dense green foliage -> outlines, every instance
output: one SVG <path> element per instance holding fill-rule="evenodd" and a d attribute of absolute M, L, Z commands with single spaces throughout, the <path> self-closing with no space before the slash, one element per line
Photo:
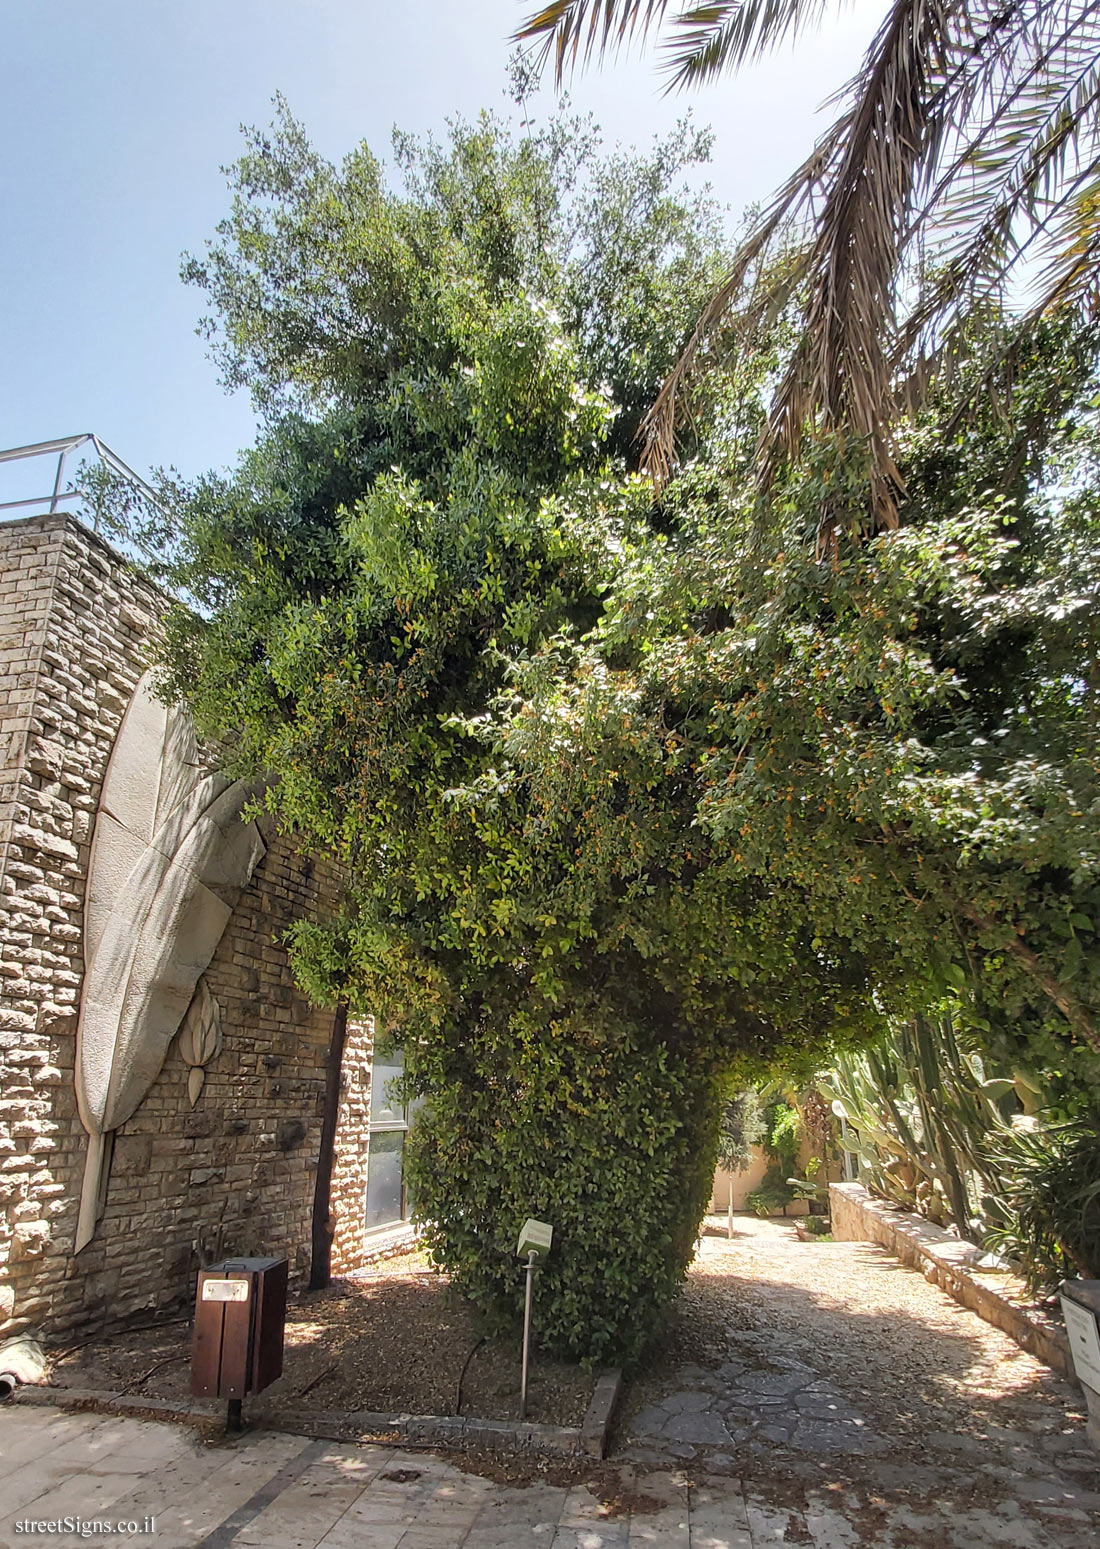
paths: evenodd
<path fill-rule="evenodd" d="M 1033 1289 L 1050 1289 L 1068 1275 L 1100 1278 L 1100 1136 L 1092 1123 L 1077 1121 L 1054 1128 L 1018 1127 L 1000 1134 L 990 1149 L 990 1159 L 999 1174 L 999 1192 L 994 1204 L 1001 1222 L 989 1231 L 990 1244 L 1020 1265 Z"/>
<path fill-rule="evenodd" d="M 1047 1084 L 1051 1072 L 997 1074 L 981 1056 L 974 1031 L 956 1025 L 957 1005 L 941 1007 L 937 1015 L 894 1025 L 864 1050 L 844 1053 L 820 1080 L 837 1116 L 847 1120 L 846 1147 L 858 1159 L 860 1180 L 877 1193 L 1007 1257 L 1035 1290 L 1051 1287 L 1067 1274 L 1094 1275 L 1100 1271 L 1100 1149 L 1094 1117 L 1095 1090 L 1073 1093 L 1080 1118 L 1057 1121 L 1058 1092 Z"/>
<path fill-rule="evenodd" d="M 984 1199 L 999 1181 L 988 1155 L 988 1144 L 1020 1109 L 1015 1082 L 987 1071 L 974 1035 L 957 1028 L 948 1006 L 936 1014 L 897 1022 L 866 1049 L 841 1056 L 820 1082 L 837 1115 L 849 1124 L 849 1148 L 858 1158 L 861 1179 L 882 1195 L 943 1225 L 950 1221 L 963 1237 L 979 1233 L 985 1223 Z"/>
<path fill-rule="evenodd" d="M 568 790 L 542 740 L 552 724 L 556 755 L 565 743 L 573 770 L 590 758 L 617 769 L 625 747 L 636 757 L 679 759 L 690 770 L 700 848 L 741 903 L 724 948 L 730 974 L 821 973 L 828 964 L 872 994 L 878 1014 L 913 1015 L 961 988 L 984 1035 L 1024 1065 L 1043 1063 L 1077 1086 L 1095 1084 L 1100 963 L 1088 948 L 1100 916 L 1097 834 L 1097 519 L 1091 341 L 1053 324 L 1028 362 L 1020 391 L 1008 405 L 990 405 L 978 425 L 945 429 L 933 416 L 911 437 L 905 527 L 821 561 L 811 541 L 819 510 L 866 498 L 859 459 L 824 441 L 763 510 L 733 448 L 688 469 L 665 502 L 675 531 L 653 534 L 629 558 L 596 628 L 565 662 L 542 653 L 522 670 L 523 715 L 507 721 L 509 752 Z M 741 921 L 752 936 L 737 962 Z"/>
<path fill-rule="evenodd" d="M 497 1322 L 519 1309 L 511 1244 L 526 1213 L 553 1221 L 559 1246 L 540 1282 L 539 1331 L 550 1346 L 596 1358 L 637 1356 L 685 1266 L 714 1167 L 720 1092 L 769 1066 L 805 1077 L 824 1056 L 958 993 L 987 1041 L 1076 1092 L 1095 1079 L 1100 968 L 1087 946 L 1100 920 L 1097 832 L 1097 512 L 1091 337 L 1053 322 L 1018 368 L 1018 392 L 963 427 L 931 410 L 907 439 L 902 530 L 863 544 L 816 545 L 823 510 L 843 531 L 868 500 L 865 450 L 824 436 L 762 499 L 752 459 L 771 381 L 787 350 L 782 326 L 709 381 L 680 476 L 658 501 L 635 467 L 635 428 L 723 259 L 713 211 L 673 189 L 705 147 L 687 131 L 646 157 L 599 159 L 590 133 L 561 124 L 514 142 L 491 120 L 455 126 L 446 148 L 398 140 L 399 189 L 364 147 L 333 169 L 286 115 L 233 168 L 234 209 L 207 254 L 186 272 L 209 293 L 226 378 L 250 385 L 270 422 L 233 479 L 207 479 L 190 494 L 175 577 L 200 606 L 170 620 L 168 689 L 186 697 L 234 771 L 273 775 L 267 802 L 283 824 L 343 859 L 352 883 L 340 922 L 303 922 L 294 942 L 300 980 L 318 999 L 345 997 L 382 1015 L 401 1040 L 411 1089 L 428 1099 L 410 1143 L 411 1184 L 438 1259 Z"/>
<path fill-rule="evenodd" d="M 635 1007 L 617 1015 L 597 991 L 584 999 L 579 985 L 569 1011 L 558 1018 L 521 1014 L 488 1016 L 455 1047 L 451 1040 L 433 1039 L 446 1070 L 428 1083 L 433 1101 L 409 1140 L 411 1167 L 419 1202 L 427 1193 L 427 1243 L 451 1270 L 453 1283 L 499 1322 L 513 1317 L 520 1283 L 515 1252 L 516 1226 L 530 1214 L 554 1224 L 557 1246 L 535 1283 L 536 1322 L 540 1343 L 590 1359 L 634 1357 L 648 1340 L 677 1288 L 714 1181 L 717 1100 L 711 1051 L 647 1026 Z"/>
<path fill-rule="evenodd" d="M 990 1221 L 986 1201 L 1000 1187 L 1000 1175 L 990 1156 L 991 1142 L 1000 1137 L 1020 1108 L 1015 1081 L 987 1070 L 973 1033 L 957 1027 L 949 1006 L 943 1006 L 936 1015 L 898 1022 L 864 1050 L 847 1052 L 821 1079 L 822 1090 L 831 1098 L 834 1113 L 848 1123 L 847 1148 L 858 1158 L 860 1179 L 878 1193 L 941 1224 L 953 1224 L 962 1236 L 978 1240 Z"/>
<path fill-rule="evenodd" d="M 777 1096 L 764 1108 L 762 1144 L 769 1163 L 759 1186 L 748 1194 L 747 1202 L 751 1210 L 763 1217 L 785 1209 L 796 1197 L 796 1191 L 789 1181 L 797 1166 L 797 1159 L 803 1136 L 803 1131 L 797 1107 L 783 1096 Z"/>
<path fill-rule="evenodd" d="M 753 1148 L 763 1141 L 766 1130 L 764 1114 L 758 1093 L 752 1088 L 746 1088 L 724 1101 L 721 1112 L 717 1158 L 718 1165 L 732 1173 L 746 1170 L 751 1163 Z"/>
<path fill-rule="evenodd" d="M 698 826 L 690 762 L 673 736 L 654 752 L 614 716 L 603 734 L 615 767 L 555 745 L 552 717 L 539 734 L 555 778 L 519 767 L 495 724 L 504 706 L 518 715 L 526 673 L 557 670 L 600 623 L 610 587 L 667 524 L 632 465 L 637 417 L 665 370 L 721 258 L 710 206 L 673 193 L 678 178 L 706 146 L 688 131 L 645 157 L 599 159 L 587 134 L 560 126 L 513 144 L 492 121 L 454 128 L 447 148 L 398 141 L 402 187 L 394 192 L 365 148 L 336 170 L 320 161 L 285 113 L 269 138 L 254 135 L 234 174 L 234 209 L 211 250 L 186 273 L 207 288 L 220 317 L 219 349 L 229 381 L 250 383 L 270 417 L 269 429 L 232 480 L 208 479 L 190 494 L 178 582 L 200 605 L 170 620 L 170 690 L 185 697 L 234 770 L 277 774 L 266 799 L 282 823 L 343 859 L 352 882 L 341 922 L 302 922 L 294 943 L 300 981 L 319 999 L 343 996 L 381 1015 L 402 1041 L 410 1089 L 426 1099 L 409 1145 L 410 1187 L 437 1257 L 495 1321 L 515 1317 L 521 1298 L 512 1251 L 518 1222 L 533 1212 L 555 1224 L 557 1248 L 539 1282 L 539 1339 L 590 1358 L 635 1357 L 686 1266 L 713 1174 L 719 1077 L 735 1054 L 822 1048 L 833 1028 L 858 1017 L 858 971 L 799 952 L 756 962 L 753 890 L 745 894 Z"/>

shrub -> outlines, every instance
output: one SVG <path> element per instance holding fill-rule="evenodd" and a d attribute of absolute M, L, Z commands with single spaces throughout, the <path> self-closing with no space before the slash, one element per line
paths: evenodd
<path fill-rule="evenodd" d="M 723 1103 L 722 1107 L 717 1161 L 718 1165 L 732 1173 L 746 1170 L 751 1164 L 753 1148 L 763 1141 L 765 1133 L 765 1119 L 758 1094 L 754 1089 L 748 1087 Z"/>
<path fill-rule="evenodd" d="M 764 1144 L 765 1150 L 785 1172 L 793 1171 L 796 1164 L 802 1131 L 800 1119 L 796 1108 L 784 1099 L 778 1099 L 766 1107 Z"/>
<path fill-rule="evenodd" d="M 986 1204 L 1002 1221 L 987 1233 L 988 1246 L 1018 1262 L 1032 1290 L 1053 1287 L 1068 1274 L 1088 1278 L 1100 1277 L 1100 1135 L 1093 1124 L 1079 1121 L 1051 1128 L 1034 1127 L 1005 1129 L 991 1144 L 990 1153 L 1003 1174 L 1002 1191 Z"/>
<path fill-rule="evenodd" d="M 801 1127 L 797 1109 L 783 1098 L 778 1098 L 765 1108 L 763 1119 L 763 1144 L 765 1152 L 773 1159 L 759 1187 L 747 1196 L 748 1207 L 758 1216 L 766 1217 L 790 1204 L 797 1195 L 787 1175 L 795 1169 L 801 1136 Z"/>
<path fill-rule="evenodd" d="M 751 1191 L 747 1197 L 748 1206 L 757 1216 L 764 1218 L 780 1210 L 784 1211 L 794 1197 L 793 1192 L 782 1178 L 781 1170 L 777 1165 L 769 1168 L 760 1186 L 755 1190 Z"/>
<path fill-rule="evenodd" d="M 523 1304 L 523 1274 L 515 1253 L 519 1228 L 530 1215 L 554 1226 L 553 1249 L 535 1284 L 534 1337 L 538 1346 L 567 1357 L 628 1363 L 637 1359 L 679 1285 L 692 1253 L 713 1177 L 718 1102 L 714 1079 L 692 1054 L 630 1026 L 582 1026 L 579 1019 L 561 1019 L 535 1041 L 524 1018 L 514 1016 L 504 1025 L 483 1024 L 461 1049 L 462 1077 L 437 1077 L 408 1142 L 409 1177 L 429 1247 L 450 1272 L 453 1285 L 481 1309 L 490 1328 L 519 1328 Z"/>

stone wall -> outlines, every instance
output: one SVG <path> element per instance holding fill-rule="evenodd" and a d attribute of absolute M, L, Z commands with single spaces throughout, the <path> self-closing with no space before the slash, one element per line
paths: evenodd
<path fill-rule="evenodd" d="M 1072 1381 L 1076 1380 L 1070 1347 L 1064 1330 L 1029 1298 L 1022 1283 L 1003 1269 L 990 1273 L 986 1251 L 915 1214 L 905 1212 L 888 1201 L 872 1196 L 864 1186 L 855 1182 L 829 1184 L 831 1231 L 836 1241 L 876 1243 L 905 1263 L 918 1270 L 961 1304 L 1014 1339 L 1023 1348 Z"/>
<path fill-rule="evenodd" d="M 366 1191 L 374 1024 L 368 1019 L 363 1021 L 350 1020 L 342 1067 L 341 1093 L 331 1191 L 334 1232 L 331 1259 L 332 1274 L 343 1275 L 360 1268 L 371 1258 L 373 1245 L 361 1228 Z"/>
<path fill-rule="evenodd" d="M 247 1251 L 288 1253 L 294 1275 L 308 1267 L 312 1201 L 332 1012 L 312 1009 L 295 988 L 280 936 L 294 919 L 334 908 L 340 880 L 332 867 L 299 854 L 289 841 L 266 831 L 267 851 L 237 906 L 203 979 L 221 1007 L 224 1039 L 193 1109 L 176 1041 L 141 1107 L 117 1132 L 106 1206 L 95 1237 L 77 1256 L 71 1251 L 87 1140 L 74 1103 L 75 1037 L 83 969 L 82 914 L 90 845 L 102 777 L 124 710 L 147 663 L 163 600 L 117 554 L 66 514 L 0 524 L 0 1335 L 33 1325 L 55 1335 L 80 1326 L 103 1326 L 188 1299 L 200 1262 Z M 350 1268 L 357 1260 L 369 1095 L 369 1025 L 349 1029 L 344 1121 L 339 1137 L 339 1263 Z"/>

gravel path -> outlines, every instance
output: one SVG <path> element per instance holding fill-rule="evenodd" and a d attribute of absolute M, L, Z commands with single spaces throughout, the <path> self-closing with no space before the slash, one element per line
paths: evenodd
<path fill-rule="evenodd" d="M 1081 1544 L 1100 1528 L 1100 1460 L 1086 1441 L 1080 1393 L 1012 1342 L 879 1247 L 869 1244 L 800 1242 L 791 1222 L 738 1217 L 732 1242 L 713 1219 L 671 1323 L 664 1357 L 632 1386 L 619 1431 L 618 1459 L 643 1467 L 678 1464 L 689 1472 L 788 1482 L 794 1507 L 812 1491 L 850 1492 L 848 1522 L 864 1522 L 870 1536 L 852 1541 L 876 1545 L 875 1506 L 935 1511 L 913 1543 L 963 1544 L 951 1522 L 975 1511 L 1001 1513 L 1004 1544 Z"/>

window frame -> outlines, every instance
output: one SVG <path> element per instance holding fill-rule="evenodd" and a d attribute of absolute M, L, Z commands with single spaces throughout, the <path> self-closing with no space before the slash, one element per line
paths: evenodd
<path fill-rule="evenodd" d="M 414 1104 L 406 1100 L 400 1104 L 400 1117 L 375 1120 L 376 1072 L 377 1067 L 372 1056 L 370 1095 L 370 1115 L 367 1128 L 367 1165 L 363 1196 L 363 1233 L 368 1238 L 397 1231 L 409 1225 L 408 1191 L 405 1173 L 405 1140 L 409 1131 Z M 370 1183 L 370 1142 L 376 1134 L 400 1134 L 404 1137 L 400 1147 L 401 1166 L 400 1213 L 399 1217 L 372 1225 L 368 1224 L 368 1203 Z M 378 1062 L 382 1068 L 394 1072 L 387 1079 L 387 1084 L 404 1076 L 404 1059 L 402 1050 L 394 1050 Z M 397 1111 L 396 1105 L 386 1100 L 383 1111 L 391 1113 Z"/>

